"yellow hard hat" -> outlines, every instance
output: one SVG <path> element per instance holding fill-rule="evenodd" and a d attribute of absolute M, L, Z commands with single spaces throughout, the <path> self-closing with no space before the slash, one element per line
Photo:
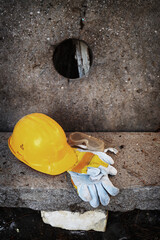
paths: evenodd
<path fill-rule="evenodd" d="M 39 113 L 33 113 L 23 117 L 23 118 L 18 121 L 14 128 L 13 133 L 8 140 L 8 144 L 11 151 L 17 158 L 29 166 L 38 171 L 52 175 L 56 175 L 64 172 L 71 168 L 77 162 L 77 158 L 76 154 L 72 148 L 68 145 L 66 137 L 64 132 L 60 125 L 55 121 L 46 115 Z"/>

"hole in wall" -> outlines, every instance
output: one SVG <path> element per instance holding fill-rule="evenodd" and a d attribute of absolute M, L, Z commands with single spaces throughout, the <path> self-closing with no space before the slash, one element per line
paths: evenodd
<path fill-rule="evenodd" d="M 67 78 L 71 79 L 82 78 L 83 76 L 87 75 L 89 71 L 92 64 L 92 52 L 87 43 L 81 40 L 75 39 L 67 39 L 60 43 L 56 48 L 53 55 L 53 62 L 54 66 L 58 73 Z"/>

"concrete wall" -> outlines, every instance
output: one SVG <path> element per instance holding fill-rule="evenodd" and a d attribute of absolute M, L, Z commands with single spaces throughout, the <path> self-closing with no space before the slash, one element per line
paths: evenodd
<path fill-rule="evenodd" d="M 66 131 L 156 131 L 160 126 L 160 113 L 159 109 L 160 101 L 159 91 L 160 87 L 160 50 L 159 46 L 160 40 L 159 28 L 160 18 L 160 4 L 159 0 L 98 1 L 66 0 L 62 1 L 54 0 L 27 1 L 23 0 L 1 0 L 1 14 L 2 30 L 1 34 L 2 56 L 0 87 L 0 131 L 11 131 L 16 122 L 24 115 L 34 112 L 41 112 L 49 115 L 59 122 Z M 88 76 L 74 80 L 67 79 L 58 74 L 54 68 L 52 59 L 55 48 L 60 42 L 69 38 L 83 39 L 91 48 L 93 55 L 93 63 Z M 82 25 L 82 17 L 84 20 Z"/>

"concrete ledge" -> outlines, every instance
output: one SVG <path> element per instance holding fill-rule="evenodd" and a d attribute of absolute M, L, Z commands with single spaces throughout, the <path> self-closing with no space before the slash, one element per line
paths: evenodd
<path fill-rule="evenodd" d="M 100 138 L 104 140 L 106 144 L 106 147 L 116 147 L 120 152 L 116 155 L 112 155 L 118 172 L 117 176 L 111 178 L 114 185 L 120 188 L 120 192 L 118 196 L 112 197 L 109 205 L 105 208 L 101 206 L 98 208 L 116 211 L 125 211 L 132 210 L 136 208 L 141 209 L 160 209 L 160 178 L 159 174 L 160 164 L 160 133 L 89 133 L 92 135 Z M 76 191 L 72 186 L 70 179 L 67 173 L 62 174 L 58 176 L 50 176 L 36 171 L 27 166 L 15 158 L 8 149 L 7 140 L 11 133 L 0 133 L 0 207 L 24 207 L 39 210 L 51 211 L 62 210 L 80 211 L 81 212 L 92 209 L 88 203 L 84 203 L 77 195 Z"/>

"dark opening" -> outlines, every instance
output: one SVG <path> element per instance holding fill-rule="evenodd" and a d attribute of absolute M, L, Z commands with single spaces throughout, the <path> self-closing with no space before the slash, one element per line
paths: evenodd
<path fill-rule="evenodd" d="M 92 55 L 91 50 L 85 42 L 80 40 L 74 39 L 67 39 L 59 44 L 56 48 L 53 55 L 53 61 L 55 68 L 56 69 L 58 73 L 67 78 L 73 79 L 78 78 L 80 78 L 87 74 L 91 66 L 92 62 Z"/>

